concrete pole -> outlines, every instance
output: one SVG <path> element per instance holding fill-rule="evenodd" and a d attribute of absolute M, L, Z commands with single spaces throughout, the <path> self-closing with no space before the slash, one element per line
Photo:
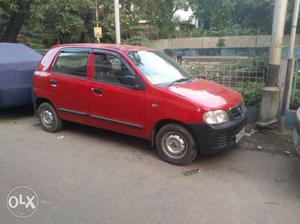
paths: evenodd
<path fill-rule="evenodd" d="M 119 7 L 119 0 L 114 0 L 114 4 L 115 20 L 115 24 L 116 40 L 116 44 L 120 44 L 121 43 L 120 30 L 120 22 Z"/>
<path fill-rule="evenodd" d="M 95 10 L 96 24 L 97 28 L 99 25 L 99 11 L 98 4 L 98 0 L 95 0 Z"/>
<path fill-rule="evenodd" d="M 290 40 L 288 58 L 287 70 L 286 75 L 284 92 L 283 97 L 283 102 L 281 111 L 280 124 L 280 129 L 282 130 L 284 129 L 285 119 L 285 114 L 288 109 L 290 100 L 292 82 L 293 78 L 294 68 L 295 63 L 294 50 L 295 46 L 296 32 L 299 14 L 299 12 L 300 0 L 295 0 L 294 10 L 293 17 L 291 33 Z"/>
<path fill-rule="evenodd" d="M 298 21 L 299 14 L 300 0 L 295 0 L 294 10 L 293 15 L 292 27 L 291 32 L 290 42 L 289 49 L 289 59 L 294 59 L 295 42 L 296 36 L 296 32 Z"/>
<path fill-rule="evenodd" d="M 258 125 L 263 127 L 271 125 L 277 122 L 278 113 L 280 97 L 280 90 L 278 86 L 282 48 L 284 33 L 288 0 L 275 0 L 274 14 L 273 18 L 272 35 L 272 39 L 269 58 L 269 69 L 266 82 L 266 85 L 263 90 L 263 94 L 260 109 L 259 120 L 257 123 Z"/>
<path fill-rule="evenodd" d="M 96 27 L 99 27 L 99 13 L 98 0 L 95 0 L 95 11 L 96 23 Z M 98 37 L 96 37 L 97 41 L 97 43 L 100 43 L 100 38 Z"/>

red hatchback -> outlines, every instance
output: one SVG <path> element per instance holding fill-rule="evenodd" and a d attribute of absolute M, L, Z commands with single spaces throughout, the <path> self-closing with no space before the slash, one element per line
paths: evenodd
<path fill-rule="evenodd" d="M 194 77 L 179 66 L 169 57 L 158 51 L 146 48 L 134 46 L 107 45 L 97 44 L 70 44 L 68 45 L 59 45 L 52 47 L 43 58 L 34 74 L 33 83 L 34 104 L 43 129 L 50 132 L 55 132 L 61 129 L 63 120 L 70 121 L 93 126 L 147 139 L 155 145 L 159 155 L 163 160 L 179 165 L 184 165 L 194 160 L 198 153 L 213 153 L 221 151 L 237 143 L 243 135 L 247 114 L 241 94 L 219 84 Z"/>

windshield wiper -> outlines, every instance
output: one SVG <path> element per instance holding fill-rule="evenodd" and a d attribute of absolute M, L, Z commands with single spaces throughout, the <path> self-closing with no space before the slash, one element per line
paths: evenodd
<path fill-rule="evenodd" d="M 171 86 L 175 84 L 176 83 L 187 81 L 192 80 L 190 79 L 194 79 L 192 78 L 188 77 L 190 78 L 184 77 L 186 78 L 181 78 L 170 83 L 168 86 Z"/>

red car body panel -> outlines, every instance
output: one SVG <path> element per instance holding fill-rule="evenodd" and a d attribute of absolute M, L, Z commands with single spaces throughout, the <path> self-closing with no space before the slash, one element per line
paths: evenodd
<path fill-rule="evenodd" d="M 62 119 L 89 125 L 143 138 L 150 140 L 155 126 L 161 121 L 170 120 L 186 124 L 195 123 L 203 123 L 203 113 L 209 110 L 221 109 L 226 110 L 242 101 L 241 95 L 233 90 L 210 81 L 201 80 L 167 87 L 160 87 L 151 84 L 127 56 L 126 52 L 132 50 L 150 50 L 144 47 L 128 46 L 93 44 L 69 44 L 67 45 L 58 45 L 49 50 L 39 64 L 34 76 L 33 83 L 33 90 L 37 98 L 49 100 L 53 105 Z M 90 54 L 88 60 L 87 78 L 82 78 L 74 77 L 55 73 L 51 71 L 53 65 L 59 52 L 62 48 L 84 48 L 99 49 L 116 52 L 123 58 L 142 81 L 145 87 L 145 90 L 136 90 L 124 87 L 101 82 L 94 80 L 95 75 L 93 66 L 94 62 L 94 55 Z M 82 114 L 68 113 L 58 109 L 63 108 L 81 113 Z M 96 94 L 91 90 L 95 88 L 99 88 L 103 91 L 102 94 Z M 51 82 L 54 78 L 57 82 L 54 86 Z M 94 118 L 89 116 L 78 116 L 85 114 L 89 115 L 93 114 Z M 105 118 L 111 121 L 98 119 L 94 119 L 95 117 L 100 118 Z M 120 125 L 120 122 L 126 124 L 131 125 Z"/>
<path fill-rule="evenodd" d="M 217 109 L 227 110 L 241 101 L 241 96 L 231 89 L 213 82 L 205 80 L 198 80 L 200 81 L 181 84 L 175 86 L 171 86 L 166 89 L 193 102 L 203 109 L 206 110 L 219 110 Z"/>

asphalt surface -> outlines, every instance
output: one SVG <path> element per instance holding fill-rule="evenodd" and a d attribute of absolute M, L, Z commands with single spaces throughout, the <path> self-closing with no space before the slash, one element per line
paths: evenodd
<path fill-rule="evenodd" d="M 272 134 L 258 134 L 242 140 L 240 146 L 217 155 L 201 157 L 188 166 L 179 167 L 161 161 L 147 142 L 136 138 L 79 125 L 67 124 L 61 132 L 53 134 L 42 131 L 36 118 L 22 109 L 0 110 L 0 224 L 23 223 L 37 224 L 48 223 L 58 224 L 75 223 L 141 223 L 145 224 L 149 223 L 210 223 L 215 224 L 222 223 L 238 224 L 269 223 L 300 224 L 300 159 L 294 155 L 288 139 L 280 139 Z M 39 199 L 39 207 L 35 214 L 27 218 L 15 218 L 7 209 L 7 197 L 11 189 L 20 185 L 31 187 L 37 192 Z M 200 169 L 192 175 L 186 177 L 183 172 Z M 263 145 L 263 152 L 256 149 L 257 143 Z M 291 150 L 292 154 L 288 156 L 284 154 L 284 150 Z"/>

